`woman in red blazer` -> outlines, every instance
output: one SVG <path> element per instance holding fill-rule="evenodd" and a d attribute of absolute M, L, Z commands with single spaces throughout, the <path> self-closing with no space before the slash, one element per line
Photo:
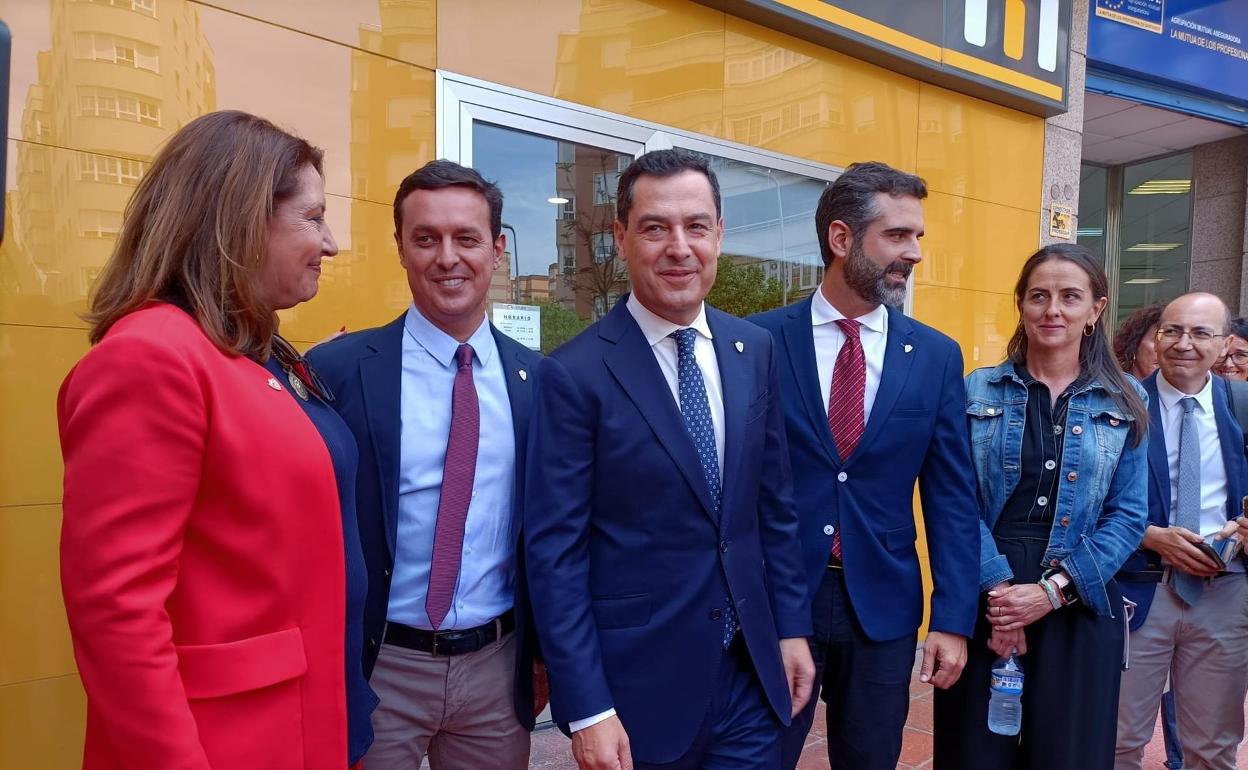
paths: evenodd
<path fill-rule="evenodd" d="M 236 111 L 202 116 L 179 131 L 158 154 L 128 207 L 119 241 L 92 298 L 92 348 L 61 386 L 58 409 L 65 466 L 64 520 L 61 547 L 63 593 L 88 708 L 84 769 L 179 770 L 311 769 L 343 770 L 348 756 L 344 689 L 344 543 L 334 471 L 325 442 L 286 389 L 264 366 L 277 325 L 276 311 L 309 299 L 316 293 L 321 259 L 338 251 L 323 218 L 325 204 L 320 151 L 259 118 Z"/>

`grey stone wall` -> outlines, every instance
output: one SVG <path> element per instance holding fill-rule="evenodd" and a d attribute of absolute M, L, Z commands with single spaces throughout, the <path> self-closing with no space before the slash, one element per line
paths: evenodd
<path fill-rule="evenodd" d="M 1245 255 L 1248 250 L 1248 233 L 1245 229 L 1245 210 L 1248 199 L 1248 135 L 1197 146 L 1193 150 L 1193 197 L 1191 235 L 1191 266 L 1190 287 L 1192 291 L 1206 291 L 1220 296 L 1232 310 L 1243 316 L 1248 309 L 1248 281 L 1244 281 Z"/>
<path fill-rule="evenodd" d="M 1071 44 L 1068 81 L 1068 112 L 1046 119 L 1041 224 L 1039 236 L 1040 246 L 1063 240 L 1074 241 L 1077 222 L 1084 113 L 1084 99 L 1087 51 L 1088 0 L 1074 0 L 1072 5 Z M 1049 233 L 1051 208 L 1053 204 L 1065 205 L 1072 213 L 1071 237 L 1067 239 L 1052 238 Z"/>

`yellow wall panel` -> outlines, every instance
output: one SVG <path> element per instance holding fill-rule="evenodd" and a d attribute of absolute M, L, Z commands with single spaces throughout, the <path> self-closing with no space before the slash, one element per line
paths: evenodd
<path fill-rule="evenodd" d="M 435 67 L 436 21 L 436 0 L 268 0 L 203 0 L 202 5 L 214 6 L 346 45 L 360 48 L 430 69 Z M 310 75 L 314 74 L 315 65 L 310 65 Z"/>
<path fill-rule="evenodd" d="M 932 190 L 1040 212 L 1043 174 L 1044 119 L 923 83 L 919 88 L 917 173 L 925 179 Z"/>
<path fill-rule="evenodd" d="M 75 664 L 60 591 L 58 550 L 61 516 L 60 505 L 0 507 L 0 685 L 75 673 Z"/>
<path fill-rule="evenodd" d="M 438 9 L 438 67 L 444 69 L 629 116 L 715 136 L 722 135 L 724 60 L 724 14 L 694 3 L 680 0 L 632 0 L 609 3 L 586 0 L 495 2 L 491 0 L 441 0 Z"/>
<path fill-rule="evenodd" d="M 924 202 L 926 236 L 921 240 L 923 259 L 915 268 L 915 280 L 920 283 L 989 292 L 1011 292 L 1023 262 L 1036 249 L 1040 215 L 1035 212 L 934 192 Z"/>
<path fill-rule="evenodd" d="M 86 713 L 85 696 L 77 675 L 66 676 L 0 686 L 0 768 L 7 770 L 68 770 L 81 767 Z"/>
<path fill-rule="evenodd" d="M 725 54 L 724 125 L 726 139 L 841 167 L 856 161 L 879 160 L 913 173 L 916 165 L 918 82 L 820 46 L 729 16 L 726 23 Z"/>
<path fill-rule="evenodd" d="M 58 388 L 68 371 L 88 349 L 86 334 L 83 330 L 0 325 L 0 482 L 0 506 L 60 503 L 62 491 L 62 472 L 55 409 Z"/>
<path fill-rule="evenodd" d="M 393 236 L 394 229 L 392 207 L 356 199 L 343 205 L 349 206 L 349 229 L 341 231 L 350 234 L 351 250 L 341 250 L 335 260 L 322 262 L 322 276 L 317 297 L 281 314 L 281 333 L 288 338 L 304 344 L 319 341 L 345 325 L 350 332 L 390 322 L 406 309 L 412 301 L 404 269 L 400 266 Z M 337 224 L 330 219 L 335 235 L 341 238 Z M 335 200 L 330 206 L 338 208 Z"/>
<path fill-rule="evenodd" d="M 950 336 L 961 345 L 966 370 L 987 366 L 994 366 L 1004 358 L 1006 345 L 1017 324 L 1017 315 L 1011 295 L 919 284 L 914 287 L 914 317 Z"/>

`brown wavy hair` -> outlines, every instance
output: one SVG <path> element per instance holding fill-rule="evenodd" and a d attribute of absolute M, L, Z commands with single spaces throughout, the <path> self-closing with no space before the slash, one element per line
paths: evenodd
<path fill-rule="evenodd" d="M 1081 371 L 1089 374 L 1106 387 L 1115 403 L 1134 418 L 1131 432 L 1134 445 L 1138 446 L 1146 435 L 1149 419 L 1147 408 L 1131 382 L 1119 367 L 1110 347 L 1105 327 L 1105 313 L 1101 313 L 1096 322 L 1092 334 L 1083 336 L 1080 343 L 1079 360 Z M 1108 281 L 1096 255 L 1086 247 L 1067 243 L 1056 243 L 1042 248 L 1030 256 L 1021 270 L 1014 294 L 1020 312 L 1031 274 L 1040 265 L 1053 260 L 1064 260 L 1077 266 L 1087 275 L 1093 296 L 1097 300 L 1108 297 Z M 1007 347 L 1007 357 L 1016 364 L 1026 364 L 1027 338 L 1021 319 Z"/>
<path fill-rule="evenodd" d="M 322 151 L 265 119 L 240 111 L 218 111 L 196 118 L 172 136 L 159 152 L 127 205 L 115 249 L 92 292 L 89 315 L 91 343 L 98 343 L 116 321 L 154 299 L 171 301 L 191 313 L 206 334 L 223 352 L 266 360 L 278 322 L 275 310 L 258 301 L 254 279 L 265 260 L 268 223 L 277 205 L 297 192 L 299 171 L 310 164 L 323 176 Z"/>
<path fill-rule="evenodd" d="M 1123 321 L 1115 333 L 1113 340 L 1113 351 L 1121 369 L 1128 373 L 1134 366 L 1137 352 L 1140 343 L 1152 328 L 1156 327 L 1165 307 L 1165 303 L 1154 303 L 1137 309 Z"/>

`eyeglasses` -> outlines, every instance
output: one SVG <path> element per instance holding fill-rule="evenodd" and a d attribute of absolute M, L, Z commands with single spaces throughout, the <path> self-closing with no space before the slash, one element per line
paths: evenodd
<path fill-rule="evenodd" d="M 1215 365 L 1222 365 L 1228 358 L 1237 366 L 1243 366 L 1248 365 L 1248 351 L 1238 351 L 1225 356 L 1220 356 L 1216 361 Z"/>
<path fill-rule="evenodd" d="M 1155 335 L 1158 341 L 1164 340 L 1170 343 L 1176 343 L 1186 335 L 1195 343 L 1206 343 L 1218 338 L 1226 337 L 1226 334 L 1217 334 L 1207 328 L 1199 327 L 1192 329 L 1186 329 L 1182 327 L 1169 325 L 1157 328 Z"/>

